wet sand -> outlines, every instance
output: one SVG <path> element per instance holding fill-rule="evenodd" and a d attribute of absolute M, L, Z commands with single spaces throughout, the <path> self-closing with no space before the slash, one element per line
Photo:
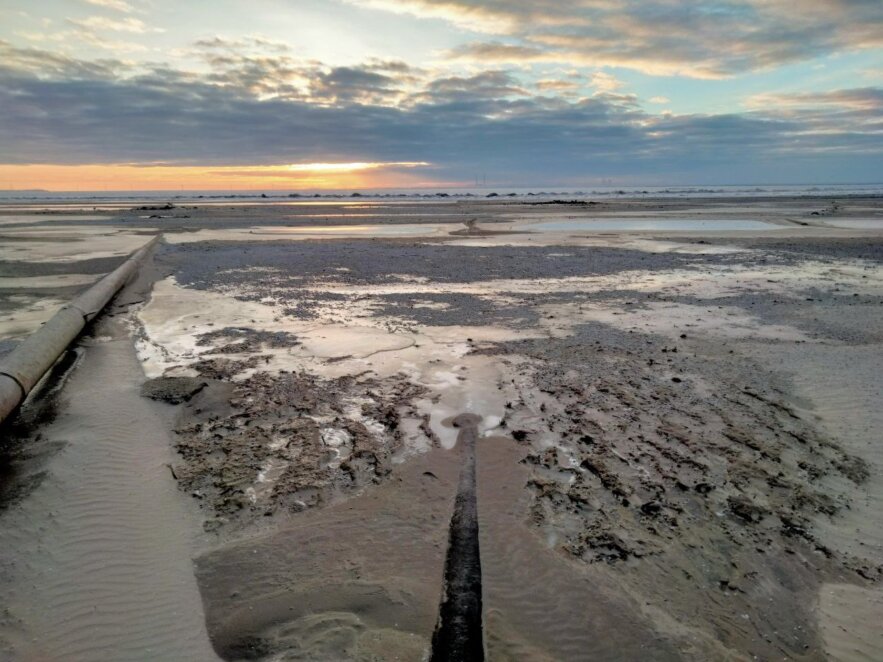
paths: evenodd
<path fill-rule="evenodd" d="M 107 328 L 81 343 L 82 359 L 59 386 L 55 422 L 20 424 L 16 447 L 35 450 L 7 461 L 10 485 L 0 529 L 19 532 L 5 553 L 1 583 L 14 599 L 0 632 L 11 659 L 30 659 L 40 638 L 41 654 L 69 659 L 144 659 L 145 649 L 181 659 L 421 660 L 474 644 L 475 612 L 486 657 L 491 660 L 628 659 L 877 659 L 883 652 L 874 624 L 883 619 L 883 464 L 878 436 L 883 306 L 883 205 L 877 199 L 614 200 L 590 206 L 476 202 L 189 206 L 158 212 L 111 209 L 67 220 L 60 214 L 9 217 L 1 227 L 32 255 L 4 255 L 0 294 L 13 319 L 0 327 L 9 347 L 41 318 L 29 307 L 69 297 L 131 242 L 162 229 L 166 240 Z M 138 434 L 98 415 L 80 393 L 94 379 L 120 392 L 111 418 L 138 422 Z M 91 227 L 105 238 L 78 255 L 61 253 L 52 238 Z M 92 474 L 89 492 L 72 499 L 67 465 Z M 93 459 L 76 445 L 84 429 L 100 440 Z M 148 456 L 113 457 L 136 438 Z M 51 579 L 56 560 L 44 541 L 70 552 Z M 151 479 L 135 490 L 130 471 L 146 468 Z M 149 578 L 151 600 L 128 600 Z M 457 429 L 450 422 L 468 412 L 478 421 Z M 136 351 L 143 373 L 130 370 Z"/>
<path fill-rule="evenodd" d="M 0 632 L 0 650 L 4 659 L 38 660 L 79 660 L 216 659 L 204 629 L 202 607 L 188 556 L 195 548 L 196 513 L 174 493 L 174 482 L 168 470 L 172 455 L 164 418 L 138 395 L 142 374 L 127 333 L 104 322 L 95 327 L 95 335 L 81 340 L 81 355 L 63 389 L 58 415 L 50 425 L 40 425 L 39 444 L 47 448 L 44 458 L 24 458 L 17 470 L 29 472 L 33 479 L 1 513 L 4 545 L 0 555 L 4 608 Z"/>

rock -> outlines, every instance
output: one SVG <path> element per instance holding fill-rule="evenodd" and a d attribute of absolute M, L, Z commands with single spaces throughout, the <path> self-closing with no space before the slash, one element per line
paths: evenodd
<path fill-rule="evenodd" d="M 188 401 L 206 386 L 207 382 L 199 378 L 185 377 L 159 377 L 145 382 L 141 389 L 141 395 L 148 398 L 173 404 L 178 404 Z"/>
<path fill-rule="evenodd" d="M 736 496 L 734 497 L 728 497 L 727 502 L 731 512 L 736 516 L 742 520 L 749 523 L 755 523 L 759 522 L 768 514 L 766 509 L 758 505 L 746 497 L 742 496 Z"/>

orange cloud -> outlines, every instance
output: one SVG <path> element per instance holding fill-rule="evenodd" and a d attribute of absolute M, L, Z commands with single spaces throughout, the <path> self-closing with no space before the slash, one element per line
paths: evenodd
<path fill-rule="evenodd" d="M 351 163 L 319 163 L 261 166 L 145 166 L 134 164 L 80 165 L 0 165 L 0 189 L 41 189 L 57 191 L 197 190 L 340 189 L 362 189 L 428 186 L 445 184 L 426 180 L 415 170 L 431 165 L 424 162 L 355 162 Z"/>

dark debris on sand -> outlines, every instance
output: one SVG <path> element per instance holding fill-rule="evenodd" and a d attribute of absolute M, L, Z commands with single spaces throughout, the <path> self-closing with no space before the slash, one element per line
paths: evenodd
<path fill-rule="evenodd" d="M 190 400 L 175 431 L 175 445 L 183 460 L 173 469 L 181 488 L 201 501 L 209 518 L 205 527 L 213 530 L 230 523 L 245 525 L 256 516 L 268 516 L 281 511 L 293 512 L 329 503 L 367 485 L 382 482 L 390 473 L 394 455 L 403 450 L 402 417 L 421 418 L 411 404 L 426 392 L 401 378 L 354 378 L 324 379 L 305 373 L 282 373 L 276 376 L 262 371 L 235 382 L 231 378 L 251 363 L 220 358 L 207 360 L 195 365 L 210 386 Z"/>

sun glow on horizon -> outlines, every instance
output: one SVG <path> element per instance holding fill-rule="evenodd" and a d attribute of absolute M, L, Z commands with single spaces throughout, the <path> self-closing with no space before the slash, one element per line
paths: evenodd
<path fill-rule="evenodd" d="M 285 169 L 295 172 L 350 172 L 364 170 L 370 170 L 393 167 L 406 168 L 425 167 L 431 165 L 426 162 L 354 162 L 350 163 L 322 163 L 288 164 Z"/>
<path fill-rule="evenodd" d="M 452 185 L 451 182 L 429 181 L 415 170 L 432 166 L 429 162 L 415 161 L 411 162 L 324 162 L 259 166 L 190 166 L 122 164 L 76 165 L 42 164 L 0 165 L 0 189 L 11 190 L 88 191 L 167 190 L 259 190 L 284 189 L 331 190 L 353 188 L 370 189 L 399 187 L 403 188 Z"/>

